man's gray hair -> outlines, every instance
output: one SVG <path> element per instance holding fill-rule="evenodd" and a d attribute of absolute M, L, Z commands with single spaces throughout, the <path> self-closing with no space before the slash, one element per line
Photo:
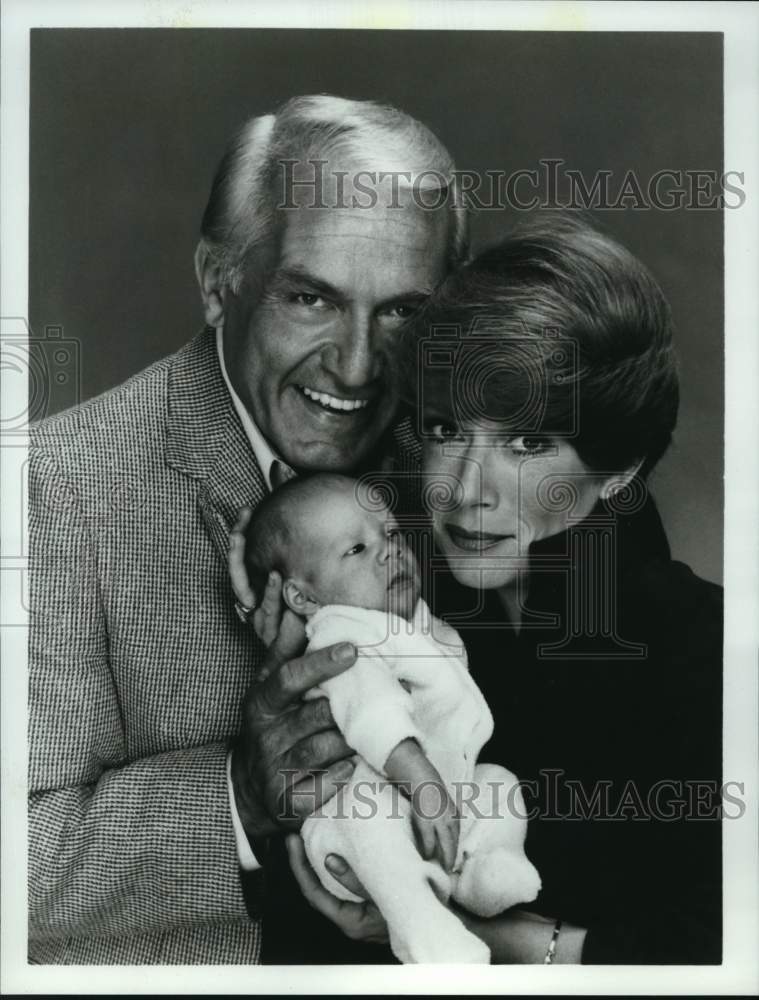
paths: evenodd
<path fill-rule="evenodd" d="M 446 148 L 425 125 L 393 107 L 369 101 L 354 101 L 328 95 L 310 95 L 293 98 L 272 114 L 250 118 L 233 137 L 217 169 L 201 226 L 201 246 L 219 269 L 224 283 L 237 293 L 243 280 L 250 251 L 269 237 L 274 229 L 276 206 L 283 194 L 275 182 L 294 164 L 305 165 L 314 160 L 348 163 L 357 171 L 386 172 L 397 177 L 398 189 L 410 188 L 419 193 L 418 203 L 431 207 L 430 189 L 442 196 L 434 204 L 448 204 L 453 218 L 449 231 L 449 267 L 454 267 L 466 258 L 468 250 L 468 228 L 465 209 L 458 195 L 454 163 Z"/>

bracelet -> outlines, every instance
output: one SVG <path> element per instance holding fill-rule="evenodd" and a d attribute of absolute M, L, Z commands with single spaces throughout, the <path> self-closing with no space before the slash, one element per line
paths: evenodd
<path fill-rule="evenodd" d="M 552 964 L 555 955 L 558 938 L 562 927 L 562 919 L 557 919 L 554 928 L 551 940 L 548 947 L 544 960 L 544 964 Z"/>

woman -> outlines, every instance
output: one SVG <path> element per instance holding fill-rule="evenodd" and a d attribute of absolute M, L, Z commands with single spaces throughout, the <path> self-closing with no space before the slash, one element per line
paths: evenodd
<path fill-rule="evenodd" d="M 542 875 L 543 891 L 529 913 L 520 910 L 486 920 L 460 915 L 490 946 L 494 962 L 715 963 L 721 960 L 721 850 L 719 812 L 721 753 L 721 591 L 671 559 L 660 520 L 646 488 L 647 477 L 669 444 L 676 419 L 678 390 L 668 307 L 652 276 L 624 248 L 580 222 L 551 220 L 522 228 L 449 278 L 416 318 L 398 369 L 412 374 L 406 393 L 419 415 L 416 429 L 422 441 L 422 491 L 431 517 L 437 554 L 427 562 L 429 599 L 467 643 L 471 670 L 492 708 L 496 731 L 480 758 L 506 765 L 523 780 L 529 818 L 527 853 Z M 355 939 L 381 938 L 382 920 L 370 904 L 336 904 L 309 872 L 296 838 L 288 846 L 293 871 L 310 904 Z"/>

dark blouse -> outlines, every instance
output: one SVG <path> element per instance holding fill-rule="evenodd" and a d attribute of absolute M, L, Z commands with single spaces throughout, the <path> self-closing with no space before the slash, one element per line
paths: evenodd
<path fill-rule="evenodd" d="M 564 533 L 532 547 L 530 583 L 519 633 L 508 624 L 496 594 L 463 588 L 446 574 L 434 574 L 430 597 L 436 612 L 457 627 L 468 649 L 470 669 L 490 705 L 496 727 L 479 760 L 507 766 L 521 779 L 529 821 L 526 851 L 542 876 L 543 890 L 529 909 L 588 928 L 582 962 L 612 964 L 717 963 L 721 962 L 721 825 L 720 821 L 722 649 L 721 588 L 697 578 L 685 565 L 672 561 L 656 508 L 650 499 L 635 514 L 610 516 L 601 503 L 589 518 Z M 353 943 L 305 904 L 287 866 L 281 844 L 275 844 L 267 867 L 264 912 L 264 962 L 378 963 L 395 961 L 387 949 Z"/>
<path fill-rule="evenodd" d="M 533 910 L 588 928 L 583 963 L 719 963 L 721 959 L 721 829 L 719 820 L 721 773 L 722 614 L 721 588 L 697 578 L 685 565 L 672 561 L 658 515 L 650 499 L 641 511 L 609 521 L 600 506 L 582 525 L 531 548 L 532 569 L 525 624 L 518 635 L 505 625 L 497 597 L 491 591 L 471 623 L 456 622 L 469 651 L 470 667 L 492 710 L 496 728 L 479 759 L 504 764 L 522 780 L 529 822 L 526 851 L 542 876 L 543 888 Z M 474 593 L 448 582 L 437 606 L 458 609 L 458 614 L 445 615 L 453 624 Z"/>

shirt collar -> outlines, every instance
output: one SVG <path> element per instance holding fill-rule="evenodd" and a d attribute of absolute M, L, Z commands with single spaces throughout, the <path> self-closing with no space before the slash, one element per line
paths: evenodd
<path fill-rule="evenodd" d="M 224 360 L 222 328 L 216 328 L 216 344 L 221 372 L 236 411 L 264 478 L 268 490 L 271 491 L 271 469 L 273 462 L 279 460 L 277 455 L 270 446 L 253 420 L 249 412 L 236 393 L 229 379 Z"/>

